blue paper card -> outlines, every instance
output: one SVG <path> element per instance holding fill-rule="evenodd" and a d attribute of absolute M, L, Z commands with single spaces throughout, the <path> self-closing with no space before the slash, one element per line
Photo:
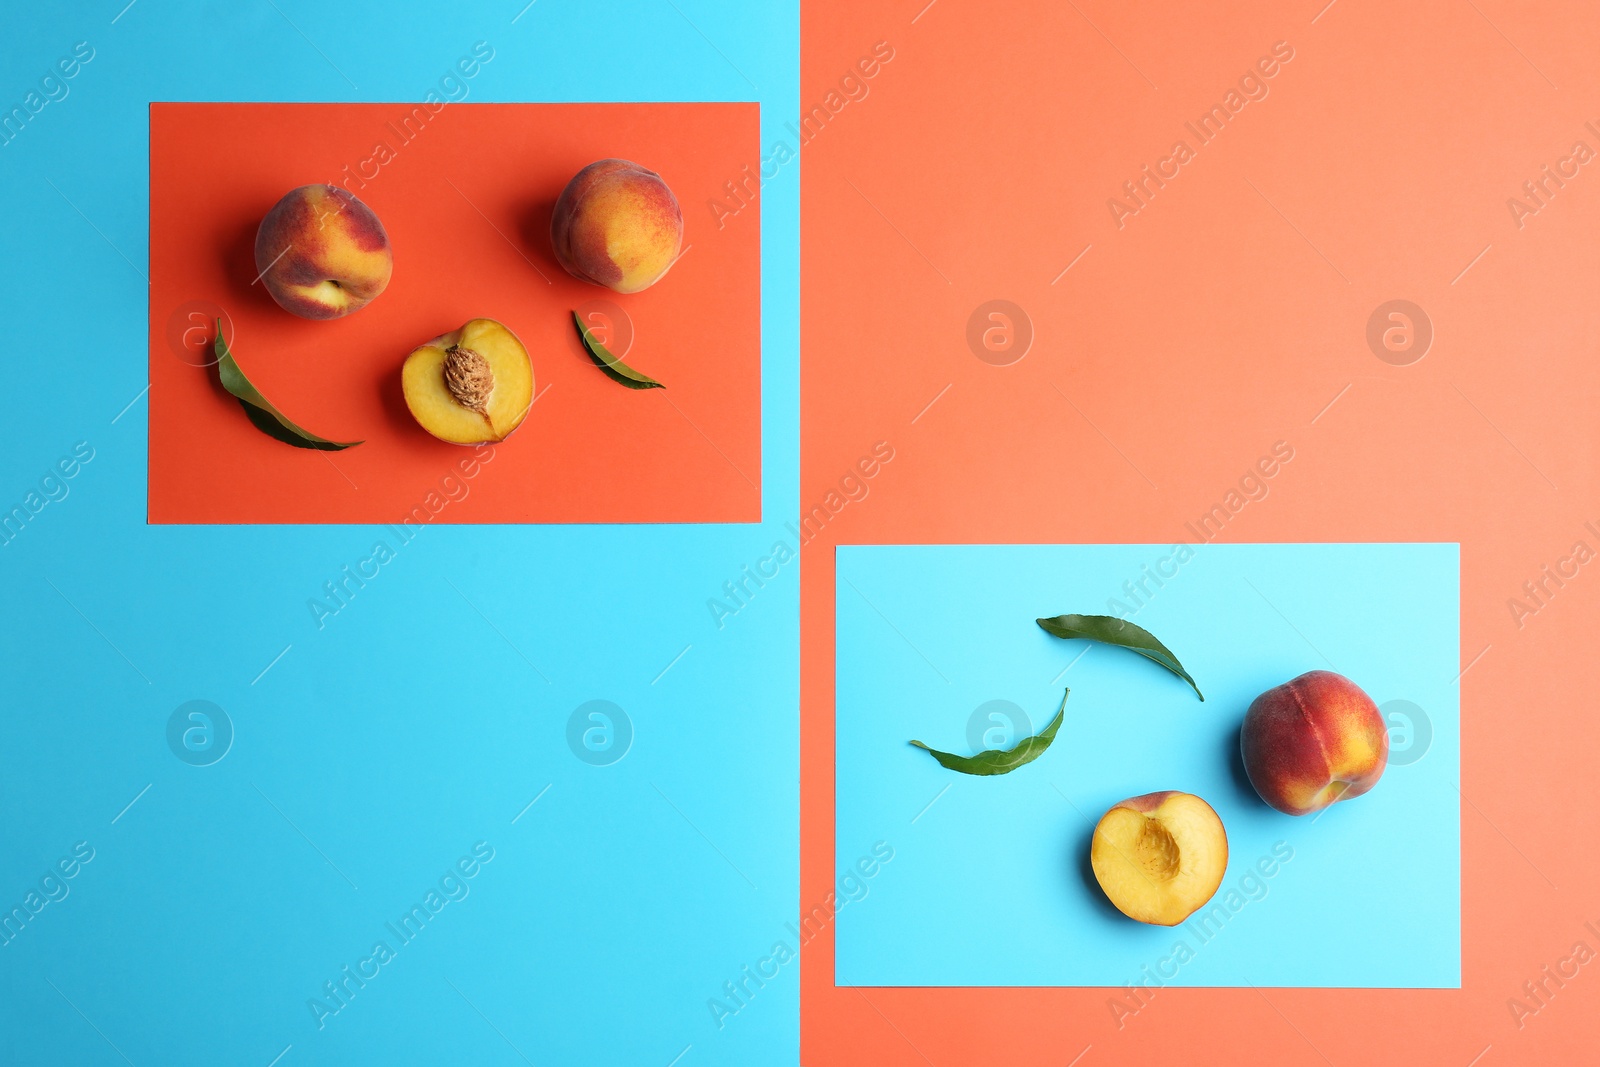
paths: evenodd
<path fill-rule="evenodd" d="M 843 986 L 1219 986 L 1460 987 L 1459 550 L 1455 544 L 1200 545 L 912 546 L 840 547 L 837 560 L 836 861 L 840 878 L 880 841 L 894 853 L 838 912 L 836 981 Z M 1238 759 L 1238 732 L 1247 704 L 1264 690 L 1314 668 L 1340 671 L 1366 689 L 1391 724 L 1391 763 L 1374 790 L 1311 817 L 1283 816 L 1256 797 Z M 1143 926 L 1114 910 L 1086 862 L 1092 827 L 1109 807 L 1125 798 L 1165 788 L 1195 793 L 1210 802 L 1226 825 L 1231 858 L 1221 887 L 1208 906 L 1176 928 Z M 1178 656 L 1207 696 L 1203 704 L 1185 682 L 1125 648 L 1049 637 L 1034 619 L 1066 613 L 1121 614 L 1151 631 Z M 1033 763 L 1002 776 L 976 777 L 947 771 L 908 740 L 963 754 L 1010 745 L 1047 724 L 1070 685 L 1065 720 L 1052 747 Z"/>

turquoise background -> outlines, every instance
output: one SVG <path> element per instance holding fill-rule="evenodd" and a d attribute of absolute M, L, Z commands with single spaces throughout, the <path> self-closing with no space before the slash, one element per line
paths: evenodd
<path fill-rule="evenodd" d="M 1168 545 L 839 547 L 837 574 L 837 869 L 842 873 L 876 839 L 890 842 L 896 855 L 870 883 L 870 895 L 839 911 L 836 979 L 841 986 L 1095 985 L 1460 987 L 1459 691 L 1459 548 L 1453 544 L 1203 545 L 1179 566 Z M 1390 730 L 1396 756 L 1375 789 L 1314 816 L 1284 816 L 1259 801 L 1237 761 L 1238 729 L 1249 701 L 1264 690 L 1311 669 L 1334 669 L 1358 682 L 1380 706 L 1403 699 L 1423 708 L 1433 735 L 1424 751 L 1419 730 Z M 1204 931 L 1139 925 L 1114 910 L 1096 884 L 1086 858 L 1093 825 L 1116 801 L 1165 788 L 1196 793 L 1214 806 L 1228 831 L 1230 864 L 1213 906 L 1238 892 L 1228 917 Z M 1035 761 L 1001 777 L 975 777 L 946 771 L 908 739 L 968 755 L 968 717 L 987 700 L 1011 700 L 1042 730 L 1060 704 L 1063 685 L 1072 690 L 1055 744 Z M 1112 596 L 1139 610 L 1131 617 L 1177 654 L 1207 697 L 1202 704 L 1183 681 L 1125 649 L 1049 637 L 1033 620 L 1064 613 L 1105 614 Z M 1148 568 L 1177 573 L 1135 603 L 1122 590 Z"/>
<path fill-rule="evenodd" d="M 319 632 L 305 602 L 388 533 L 368 527 L 152 527 L 145 525 L 148 110 L 149 101 L 418 101 L 477 40 L 496 54 L 471 83 L 469 101 L 761 100 L 765 151 L 797 109 L 797 5 L 711 2 L 312 3 L 300 0 L 193 3 L 111 0 L 10 10 L 0 44 L 0 110 L 9 110 L 82 40 L 95 56 L 0 154 L 7 223 L 0 241 L 0 280 L 13 339 L 12 387 L 0 393 L 0 511 L 14 507 L 81 440 L 94 457 L 0 554 L 0 593 L 8 607 L 0 778 L 0 908 L 11 909 L 81 840 L 95 855 L 0 953 L 0 1062 L 93 1065 L 460 1063 L 796 1064 L 799 972 L 789 964 L 718 1029 L 706 1002 L 772 949 L 797 910 L 798 567 L 791 564 L 719 630 L 705 603 L 777 541 L 797 499 L 797 161 L 763 190 L 763 524 L 705 527 L 428 527 Z M 479 840 L 495 853 L 452 902 L 319 1029 L 307 1002 L 357 961 Z M 237 734 L 226 757 L 206 768 L 181 763 L 165 741 L 168 715 L 194 698 L 222 706 Z M 613 700 L 632 719 L 632 749 L 610 767 L 580 762 L 565 740 L 569 713 L 593 699 Z M 710 226 L 709 211 L 687 198 L 689 228 Z"/>

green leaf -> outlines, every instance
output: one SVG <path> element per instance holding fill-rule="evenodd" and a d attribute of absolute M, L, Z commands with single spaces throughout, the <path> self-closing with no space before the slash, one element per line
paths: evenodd
<path fill-rule="evenodd" d="M 989 750 L 972 757 L 960 756 L 934 749 L 920 741 L 912 740 L 911 744 L 928 752 L 945 768 L 962 773 L 986 776 L 1004 774 L 1036 759 L 1051 745 L 1063 721 L 1069 688 L 1064 693 L 1060 709 L 1050 723 L 1038 734 L 1024 739 L 1009 750 Z"/>
<path fill-rule="evenodd" d="M 632 368 L 616 357 L 589 332 L 577 311 L 573 311 L 572 315 L 582 344 L 586 352 L 600 369 L 618 383 L 632 389 L 666 388 L 662 383 Z"/>
<path fill-rule="evenodd" d="M 252 423 L 266 434 L 293 446 L 324 451 L 337 451 L 346 449 L 364 442 L 337 442 L 309 433 L 287 418 L 266 399 L 247 378 L 231 353 L 223 336 L 220 318 L 214 347 L 220 381 L 224 388 L 238 400 Z"/>
<path fill-rule="evenodd" d="M 1088 639 L 1127 648 L 1160 665 L 1188 683 L 1202 702 L 1204 698 L 1193 679 L 1170 650 L 1146 630 L 1130 622 L 1110 616 L 1069 614 L 1047 619 L 1036 619 L 1038 625 L 1053 636 L 1063 639 Z"/>

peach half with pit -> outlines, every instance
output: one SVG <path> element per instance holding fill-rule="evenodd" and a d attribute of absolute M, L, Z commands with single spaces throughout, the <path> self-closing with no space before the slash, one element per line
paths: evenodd
<path fill-rule="evenodd" d="M 559 196 L 552 215 L 551 236 L 556 259 L 569 274 L 620 293 L 635 293 L 652 285 L 662 277 L 678 258 L 683 232 L 683 220 L 679 202 L 660 175 L 626 159 L 605 159 L 588 165 L 574 176 Z"/>
<path fill-rule="evenodd" d="M 1305 815 L 1366 793 L 1378 782 L 1386 767 L 1389 745 L 1386 723 L 1372 698 L 1351 680 L 1330 670 L 1313 670 L 1262 693 L 1248 707 L 1240 734 L 1241 755 L 1248 778 L 1265 803 L 1286 814 Z"/>
<path fill-rule="evenodd" d="M 1147 924 L 1170 926 L 1179 924 L 1210 900 L 1220 885 L 1228 863 L 1227 834 L 1219 817 L 1206 801 L 1189 793 L 1167 790 L 1125 799 L 1108 810 L 1094 829 L 1089 856 L 1096 879 L 1112 904 L 1129 917 Z"/>
<path fill-rule="evenodd" d="M 392 275 L 393 257 L 387 233 L 374 211 L 345 189 L 336 185 L 319 184 L 299 187 L 284 195 L 263 219 L 257 231 L 253 255 L 259 279 L 276 302 L 286 310 L 304 318 L 324 320 L 342 317 L 362 308 L 383 292 Z"/>
<path fill-rule="evenodd" d="M 534 374 L 527 350 L 509 329 L 495 320 L 479 318 L 419 346 L 406 358 L 402 370 L 402 389 L 409 412 L 425 430 L 444 441 L 461 445 L 503 441 L 525 418 L 533 401 Z"/>

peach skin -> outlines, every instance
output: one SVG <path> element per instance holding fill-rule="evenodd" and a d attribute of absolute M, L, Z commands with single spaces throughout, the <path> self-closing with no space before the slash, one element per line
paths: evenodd
<path fill-rule="evenodd" d="M 1112 903 L 1127 916 L 1146 924 L 1176 926 L 1213 897 L 1225 874 L 1229 851 L 1224 826 L 1211 805 L 1191 794 L 1169 790 L 1146 794 L 1121 801 L 1106 812 L 1095 828 L 1091 842 L 1091 863 L 1096 879 Z"/>
<path fill-rule="evenodd" d="M 676 261 L 682 241 L 683 219 L 677 199 L 659 175 L 625 159 L 603 159 L 584 168 L 564 187 L 552 215 L 551 238 L 557 260 L 572 276 L 625 293 L 639 292 L 658 281 Z"/>
<path fill-rule="evenodd" d="M 1249 780 L 1266 803 L 1285 814 L 1304 815 L 1368 792 L 1378 781 L 1386 767 L 1389 744 L 1386 726 L 1374 701 L 1350 679 L 1330 671 L 1313 670 L 1261 694 L 1249 705 L 1240 734 L 1241 754 Z"/>
<path fill-rule="evenodd" d="M 345 189 L 331 185 L 308 185 L 290 191 L 268 212 L 257 231 L 254 256 L 261 282 L 280 306 L 298 316 L 313 319 L 334 319 L 360 309 L 383 292 L 391 277 L 393 261 L 389 240 L 382 224 L 372 210 Z"/>

